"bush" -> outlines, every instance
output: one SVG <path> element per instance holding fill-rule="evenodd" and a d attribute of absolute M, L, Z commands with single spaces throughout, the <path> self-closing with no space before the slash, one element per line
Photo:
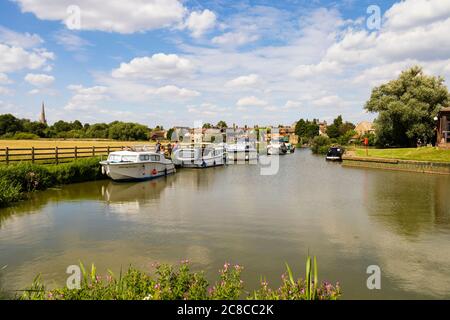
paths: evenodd
<path fill-rule="evenodd" d="M 312 142 L 311 149 L 314 154 L 326 154 L 332 142 L 328 137 L 324 136 L 318 136 L 314 138 Z"/>
<path fill-rule="evenodd" d="M 238 265 L 225 264 L 219 275 L 219 279 L 211 288 L 203 272 L 191 272 L 187 261 L 182 262 L 177 268 L 165 264 L 157 266 L 155 277 L 149 275 L 132 267 L 123 275 L 117 278 L 110 270 L 106 276 L 99 276 L 93 264 L 89 273 L 81 263 L 80 267 L 82 272 L 82 279 L 79 289 L 70 289 L 65 287 L 47 291 L 39 275 L 19 299 L 28 300 L 225 300 L 236 300 L 245 297 L 249 299 L 294 300 L 336 300 L 341 296 L 339 284 L 333 285 L 327 282 L 319 284 L 317 276 L 317 264 L 315 264 L 314 272 L 308 268 L 308 263 L 311 268 L 311 258 L 308 257 L 306 279 L 293 280 L 292 273 L 288 267 L 289 279 L 283 274 L 281 288 L 274 290 L 269 288 L 267 282 L 262 282 L 262 288 L 251 294 L 245 293 L 241 275 L 243 268 Z"/>
<path fill-rule="evenodd" d="M 27 162 L 22 162 L 17 164 L 0 166 L 0 189 L 9 196 L 0 195 L 0 206 L 4 206 L 14 201 L 17 201 L 24 197 L 27 192 L 31 192 L 39 190 L 44 190 L 55 185 L 97 180 L 103 177 L 100 170 L 99 158 L 91 158 L 74 161 L 69 163 L 55 165 L 44 165 L 34 164 Z M 20 194 L 19 198 L 16 193 Z"/>
<path fill-rule="evenodd" d="M 22 196 L 22 194 L 18 185 L 10 183 L 5 179 L 0 179 L 0 207 L 2 207 L 14 202 L 21 200 Z"/>
<path fill-rule="evenodd" d="M 41 138 L 37 135 L 32 133 L 20 132 L 16 132 L 12 138 L 12 139 L 19 140 L 35 140 Z"/>

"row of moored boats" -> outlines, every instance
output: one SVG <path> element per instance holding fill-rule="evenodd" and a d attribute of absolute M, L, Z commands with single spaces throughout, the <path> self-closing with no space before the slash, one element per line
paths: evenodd
<path fill-rule="evenodd" d="M 258 151 L 253 143 L 247 142 L 242 143 L 228 144 L 223 143 L 217 144 L 208 144 L 176 146 L 169 155 L 155 151 L 153 147 L 134 147 L 127 150 L 113 152 L 109 154 L 107 160 L 100 162 L 102 168 L 102 172 L 115 181 L 127 181 L 146 180 L 169 175 L 176 172 L 176 167 L 199 168 L 204 168 L 224 165 L 228 163 L 241 162 L 251 162 L 256 163 L 258 156 Z M 281 155 L 295 152 L 295 146 L 282 140 L 271 142 L 266 149 L 267 155 Z"/>

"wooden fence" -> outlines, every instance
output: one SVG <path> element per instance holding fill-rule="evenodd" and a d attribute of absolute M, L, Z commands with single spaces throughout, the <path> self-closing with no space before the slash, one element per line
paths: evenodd
<path fill-rule="evenodd" d="M 0 163 L 4 163 L 9 164 L 14 162 L 27 161 L 43 163 L 57 163 L 71 161 L 76 159 L 103 156 L 107 156 L 110 152 L 122 150 L 127 147 L 121 146 L 106 146 L 98 147 L 94 146 L 90 147 L 79 147 L 75 146 L 73 147 L 35 148 L 37 147 L 25 148 L 0 148 Z"/>

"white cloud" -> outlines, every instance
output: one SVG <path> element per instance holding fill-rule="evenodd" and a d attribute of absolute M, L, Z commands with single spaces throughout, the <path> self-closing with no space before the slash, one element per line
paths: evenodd
<path fill-rule="evenodd" d="M 12 82 L 9 78 L 5 73 L 0 73 L 0 84 L 8 84 Z"/>
<path fill-rule="evenodd" d="M 80 51 L 84 50 L 86 46 L 92 46 L 92 44 L 88 41 L 82 38 L 75 33 L 71 31 L 67 30 L 62 30 L 55 33 L 54 37 L 57 43 L 63 46 L 66 50 L 71 51 Z"/>
<path fill-rule="evenodd" d="M 342 70 L 339 64 L 336 62 L 323 61 L 315 65 L 301 65 L 295 68 L 292 74 L 295 78 L 306 80 L 311 79 L 309 78 L 322 75 L 339 74 Z"/>
<path fill-rule="evenodd" d="M 93 30 L 122 33 L 127 34 L 136 32 L 161 28 L 171 26 L 181 22 L 186 12 L 186 9 L 180 0 L 129 0 L 125 1 L 121 0 L 111 0 L 103 2 L 94 2 L 90 0 L 79 0 L 75 2 L 72 0 L 15 0 L 20 6 L 22 12 L 28 12 L 32 13 L 41 20 L 48 20 L 65 22 L 68 17 L 67 8 L 72 5 L 77 5 L 81 11 L 81 30 Z"/>
<path fill-rule="evenodd" d="M 24 33 L 20 33 L 9 29 L 2 26 L 0 26 L 0 42 L 8 45 L 16 47 L 29 48 L 36 47 L 44 42 L 40 36 L 36 34 Z"/>
<path fill-rule="evenodd" d="M 242 32 L 228 32 L 218 36 L 217 36 L 212 39 L 212 43 L 217 45 L 230 46 L 242 46 L 242 45 L 257 41 L 260 37 L 259 35 L 253 35 Z"/>
<path fill-rule="evenodd" d="M 11 89 L 4 87 L 0 86 L 0 95 L 11 95 L 13 91 Z"/>
<path fill-rule="evenodd" d="M 187 28 L 191 31 L 191 35 L 196 38 L 200 37 L 209 30 L 215 26 L 216 21 L 216 17 L 215 13 L 207 9 L 201 12 L 197 11 L 191 12 L 185 24 Z"/>
<path fill-rule="evenodd" d="M 245 97 L 238 100 L 236 104 L 238 107 L 257 106 L 266 106 L 268 103 L 265 101 L 254 96 L 248 96 L 250 97 Z"/>
<path fill-rule="evenodd" d="M 145 92 L 146 94 L 155 95 L 160 95 L 171 98 L 191 98 L 199 96 L 201 94 L 197 91 L 191 90 L 184 88 L 180 88 L 176 86 L 172 85 L 168 85 L 163 87 L 157 88 L 151 88 L 146 90 Z"/>
<path fill-rule="evenodd" d="M 26 81 L 32 85 L 38 87 L 47 87 L 51 85 L 54 81 L 56 79 L 52 76 L 44 74 L 32 74 L 30 73 L 25 76 L 24 80 Z"/>
<path fill-rule="evenodd" d="M 225 84 L 228 87 L 253 87 L 259 84 L 260 82 L 259 76 L 256 74 L 252 74 L 245 76 L 241 76 L 229 81 Z"/>
<path fill-rule="evenodd" d="M 159 53 L 149 57 L 134 58 L 128 63 L 121 63 L 120 67 L 112 71 L 112 77 L 117 78 L 151 79 L 162 79 L 170 77 L 183 76 L 188 74 L 193 71 L 194 67 L 190 61 L 175 54 L 167 54 Z"/>
<path fill-rule="evenodd" d="M 94 110 L 98 108 L 98 103 L 105 100 L 109 99 L 107 93 L 109 88 L 102 86 L 84 87 L 81 85 L 71 85 L 67 88 L 75 93 L 70 100 L 63 109 L 70 110 Z"/>
<path fill-rule="evenodd" d="M 312 103 L 314 106 L 321 107 L 339 107 L 344 105 L 345 103 L 345 101 L 343 99 L 336 95 L 328 95 L 330 96 L 325 96 L 318 99 L 312 101 Z"/>
<path fill-rule="evenodd" d="M 49 52 L 44 49 L 33 49 L 32 51 L 28 51 L 20 47 L 5 45 L 0 43 L 0 72 L 11 72 L 20 70 L 25 69 L 38 69 L 44 67 L 48 61 L 54 59 L 53 53 Z"/>
<path fill-rule="evenodd" d="M 217 105 L 209 103 L 203 103 L 203 104 L 196 106 L 197 105 L 192 105 L 187 107 L 189 113 L 192 113 L 201 116 L 208 117 L 229 116 L 230 114 L 227 108 L 217 106 Z"/>
<path fill-rule="evenodd" d="M 436 21 L 450 17 L 450 1 L 434 0 L 410 0 L 396 3 L 385 13 L 386 25 L 389 29 L 398 30 L 405 29 L 418 26 L 432 23 Z"/>

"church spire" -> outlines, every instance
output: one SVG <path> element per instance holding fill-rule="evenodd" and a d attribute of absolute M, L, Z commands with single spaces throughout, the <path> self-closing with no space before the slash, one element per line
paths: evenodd
<path fill-rule="evenodd" d="M 42 102 L 42 106 L 40 118 L 40 122 L 44 124 L 47 124 L 47 122 L 45 114 L 45 109 L 44 102 Z"/>

